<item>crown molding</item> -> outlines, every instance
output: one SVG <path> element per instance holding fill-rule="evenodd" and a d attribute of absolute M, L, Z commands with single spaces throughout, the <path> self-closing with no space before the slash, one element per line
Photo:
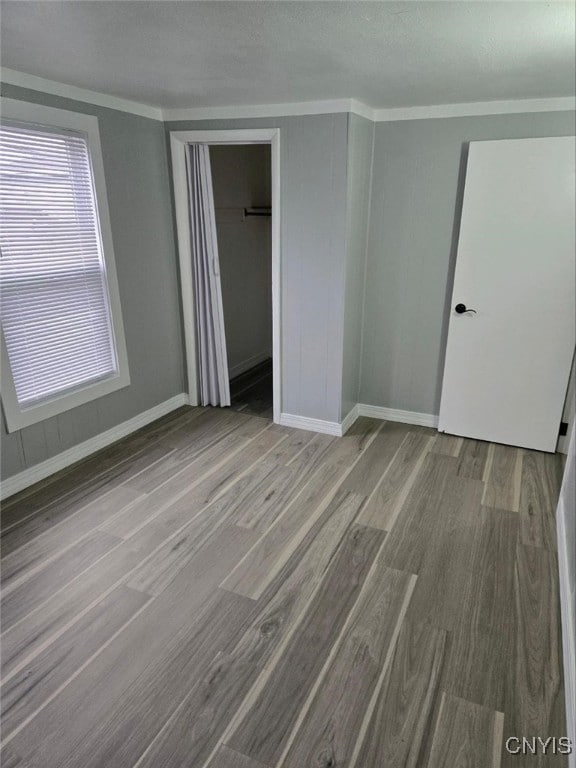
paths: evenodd
<path fill-rule="evenodd" d="M 184 120 L 202 120 L 279 117 L 345 113 L 352 113 L 374 122 L 387 122 L 408 120 L 437 119 L 458 117 L 576 110 L 576 98 L 570 97 L 492 101 L 394 108 L 374 108 L 355 98 L 253 105 L 239 105 L 166 109 L 54 81 L 6 68 L 1 68 L 1 82 L 17 86 L 138 115 L 165 122 Z"/>
<path fill-rule="evenodd" d="M 351 111 L 352 113 L 369 120 L 373 122 L 375 121 L 375 114 L 376 110 L 372 107 L 362 102 L 351 98 Z"/>
<path fill-rule="evenodd" d="M 397 108 L 373 109 L 374 122 L 381 122 L 474 116 L 483 116 L 505 114 L 564 111 L 572 111 L 576 109 L 576 97 L 557 97 L 555 98 L 531 99 L 524 99 L 500 101 L 491 101 Z"/>
<path fill-rule="evenodd" d="M 335 100 L 326 100 L 253 105 L 214 106 L 208 107 L 166 109 L 162 110 L 164 121 L 229 119 L 298 116 L 343 113 L 353 113 L 371 120 L 373 119 L 374 109 L 355 99 L 337 99 Z"/>
<path fill-rule="evenodd" d="M 162 110 L 158 107 L 137 102 L 43 78 L 7 68 L 2 67 L 0 71 L 0 80 L 4 83 L 17 86 L 99 106 L 105 107 L 157 120 L 162 121 Z"/>
<path fill-rule="evenodd" d="M 384 122 L 472 116 L 481 116 L 540 112 L 571 111 L 576 110 L 576 100 L 573 96 L 541 99 L 524 99 L 500 101 L 463 103 L 412 107 L 375 109 L 356 99 L 347 99 L 255 105 L 246 105 L 190 108 L 186 109 L 166 109 L 162 111 L 164 121 L 201 120 L 298 116 L 341 113 L 352 113 L 374 122 Z"/>

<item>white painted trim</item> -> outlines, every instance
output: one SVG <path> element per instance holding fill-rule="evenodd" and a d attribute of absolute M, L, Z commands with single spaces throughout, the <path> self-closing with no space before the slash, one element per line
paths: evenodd
<path fill-rule="evenodd" d="M 0 78 L 4 83 L 138 115 L 161 121 L 224 119 L 297 116 L 342 113 L 353 113 L 375 122 L 523 113 L 539 112 L 572 111 L 576 109 L 576 98 L 564 97 L 533 99 L 519 99 L 436 105 L 381 108 L 371 106 L 353 98 L 265 104 L 215 106 L 182 108 L 163 108 L 67 84 L 2 67 Z"/>
<path fill-rule="evenodd" d="M 373 119 L 374 110 L 367 105 L 354 99 L 347 98 L 345 99 L 251 105 L 240 105 L 167 109 L 162 111 L 164 121 L 221 119 L 275 117 L 346 113 L 352 112 L 369 119 Z"/>
<path fill-rule="evenodd" d="M 116 268 L 98 120 L 95 116 L 75 112 L 8 98 L 0 98 L 1 115 L 3 119 L 16 120 L 64 129 L 79 131 L 86 137 L 93 180 L 93 186 L 97 215 L 97 224 L 101 242 L 114 343 L 118 366 L 118 372 L 102 381 L 88 384 L 72 392 L 28 408 L 20 408 L 15 390 L 5 343 L 2 336 L 2 400 L 8 431 L 13 432 L 69 410 L 130 385 L 129 366 Z"/>
<path fill-rule="evenodd" d="M 331 422 L 318 419 L 285 413 L 281 413 L 278 423 L 284 426 L 337 436 L 342 436 L 342 424 L 335 422 Z"/>
<path fill-rule="evenodd" d="M 2 67 L 0 74 L 1 81 L 7 84 L 58 96 L 134 114 L 159 121 L 163 120 L 162 111 L 159 107 L 142 103 L 47 79 L 22 72 Z"/>
<path fill-rule="evenodd" d="M 282 335 L 281 290 L 281 172 L 280 149 L 280 131 L 278 128 L 271 138 L 271 174 L 272 211 L 271 224 L 272 246 L 272 327 L 273 371 L 273 418 L 276 423 L 280 418 L 282 402 L 282 356 L 283 352 Z"/>
<path fill-rule="evenodd" d="M 353 113 L 375 122 L 382 122 L 506 114 L 565 111 L 572 111 L 576 109 L 576 99 L 572 97 L 558 97 L 555 98 L 506 100 L 392 108 L 376 108 L 354 99 L 347 99 L 255 105 L 246 105 L 168 109 L 162 111 L 164 121 L 248 118 L 279 117 L 343 113 Z"/>
<path fill-rule="evenodd" d="M 354 99 L 350 99 L 350 112 L 373 122 L 375 118 L 375 109 L 361 101 Z"/>
<path fill-rule="evenodd" d="M 261 129 L 236 129 L 214 130 L 198 130 L 170 131 L 171 138 L 185 145 L 191 143 L 222 144 L 254 144 L 271 143 L 275 136 L 279 130 L 278 128 L 265 128 Z"/>
<path fill-rule="evenodd" d="M 185 142 L 179 140 L 171 133 L 170 141 L 171 145 L 172 171 L 174 190 L 174 199 L 180 271 L 180 288 L 181 292 L 184 333 L 187 380 L 187 392 L 190 404 L 196 406 L 199 402 L 199 395 L 195 330 L 192 258 L 191 251 L 188 199 L 188 188 L 186 170 Z"/>
<path fill-rule="evenodd" d="M 364 404 L 358 404 L 358 415 L 379 419 L 423 426 L 437 428 L 438 424 L 438 415 L 423 413 L 394 409 Z"/>
<path fill-rule="evenodd" d="M 183 393 L 173 397 L 114 427 L 48 459 L 2 481 L 0 492 L 0 498 L 6 498 L 63 469 L 83 459 L 101 449 L 136 431 L 144 426 L 181 407 L 188 404 L 188 396 Z"/>
<path fill-rule="evenodd" d="M 570 585 L 570 562 L 575 554 L 568 551 L 569 545 L 566 537 L 565 518 L 568 512 L 561 496 L 557 510 L 557 540 L 562 632 L 563 660 L 564 669 L 567 734 L 573 744 L 573 751 L 569 758 L 569 768 L 576 768 L 576 694 L 576 620 L 574 600 L 574 585 Z"/>
<path fill-rule="evenodd" d="M 373 109 L 373 118 L 375 122 L 383 122 L 473 116 L 543 112 L 572 111 L 576 109 L 576 97 L 559 97 L 558 98 L 526 99 L 464 103 L 396 108 Z"/>
<path fill-rule="evenodd" d="M 281 205 L 280 192 L 280 130 L 276 128 L 237 130 L 171 131 L 170 136 L 180 271 L 181 294 L 183 306 L 184 328 L 189 401 L 191 405 L 199 405 L 195 324 L 194 299 L 188 203 L 188 192 L 186 178 L 186 145 L 192 143 L 221 144 L 271 144 L 272 200 L 272 302 L 273 324 L 273 403 L 274 421 L 280 424 L 281 410 L 281 370 L 282 348 L 281 319 L 281 274 L 280 265 L 281 253 L 280 220 Z"/>
<path fill-rule="evenodd" d="M 341 423 L 341 435 L 345 435 L 346 433 L 351 427 L 355 422 L 359 416 L 359 407 L 357 403 L 345 417 Z"/>
<path fill-rule="evenodd" d="M 271 353 L 266 352 L 253 356 L 237 364 L 229 369 L 229 373 L 230 379 L 240 375 L 245 372 L 250 370 L 271 357 Z"/>
<path fill-rule="evenodd" d="M 564 669 L 567 735 L 571 740 L 573 750 L 568 761 L 570 768 L 576 768 L 576 600 L 573 563 L 574 559 L 574 532 L 573 525 L 567 525 L 567 520 L 575 514 L 573 503 L 575 476 L 575 466 L 576 428 L 572 425 L 569 441 L 568 454 L 556 512 L 556 522 L 562 632 L 563 663 Z"/>
<path fill-rule="evenodd" d="M 339 436 L 344 436 L 357 419 L 361 416 L 384 420 L 437 428 L 438 422 L 438 417 L 432 414 L 421 413 L 387 408 L 363 404 L 356 404 L 346 416 L 341 423 L 321 420 L 313 418 L 284 413 L 281 414 L 278 423 L 285 426 Z"/>

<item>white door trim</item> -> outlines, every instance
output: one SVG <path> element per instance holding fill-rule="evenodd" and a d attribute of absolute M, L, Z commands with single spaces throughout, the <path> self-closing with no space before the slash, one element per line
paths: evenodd
<path fill-rule="evenodd" d="M 273 344 L 273 402 L 274 422 L 279 423 L 281 411 L 281 360 L 282 345 L 281 340 L 280 199 L 280 129 L 276 128 L 259 129 L 170 131 L 170 136 L 178 245 L 187 373 L 187 392 L 191 405 L 199 405 L 199 399 L 192 266 L 192 259 L 190 239 L 185 147 L 190 143 L 221 144 L 271 144 L 272 200 L 272 302 Z"/>

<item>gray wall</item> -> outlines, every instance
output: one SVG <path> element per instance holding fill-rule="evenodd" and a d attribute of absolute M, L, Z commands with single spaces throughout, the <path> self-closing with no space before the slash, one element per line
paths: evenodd
<path fill-rule="evenodd" d="M 359 401 L 364 296 L 370 195 L 374 123 L 356 115 L 350 113 L 348 129 L 347 215 L 345 288 L 344 311 L 342 400 L 341 421 Z"/>
<path fill-rule="evenodd" d="M 365 318 L 360 397 L 362 403 L 433 414 L 438 414 L 447 323 L 457 240 L 457 228 L 464 176 L 466 143 L 475 140 L 560 136 L 574 134 L 574 112 L 555 112 L 380 123 L 376 125 L 365 303 Z"/>
<path fill-rule="evenodd" d="M 271 205 L 271 151 L 269 145 L 210 146 L 210 151 L 225 326 L 228 365 L 231 378 L 272 354 L 271 218 L 255 216 L 244 218 L 243 211 L 246 207 Z"/>
<path fill-rule="evenodd" d="M 132 385 L 126 388 L 7 436 L 2 422 L 2 473 L 8 477 L 98 434 L 182 392 L 184 380 L 177 262 L 164 127 L 160 122 L 130 114 L 2 84 L 2 96 L 98 116 L 115 255 Z"/>
<path fill-rule="evenodd" d="M 335 422 L 339 420 L 341 405 L 342 371 L 342 344 L 346 211 L 347 114 L 271 118 L 168 122 L 166 130 L 220 129 L 280 127 L 281 205 L 282 361 L 282 412 Z"/>

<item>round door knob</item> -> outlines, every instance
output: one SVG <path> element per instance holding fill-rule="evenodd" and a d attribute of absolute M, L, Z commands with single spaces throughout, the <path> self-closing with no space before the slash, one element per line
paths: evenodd
<path fill-rule="evenodd" d="M 468 312 L 471 312 L 476 313 L 476 310 L 472 309 L 468 309 L 465 304 L 461 303 L 460 303 L 456 305 L 454 309 L 456 313 L 461 314 Z"/>

